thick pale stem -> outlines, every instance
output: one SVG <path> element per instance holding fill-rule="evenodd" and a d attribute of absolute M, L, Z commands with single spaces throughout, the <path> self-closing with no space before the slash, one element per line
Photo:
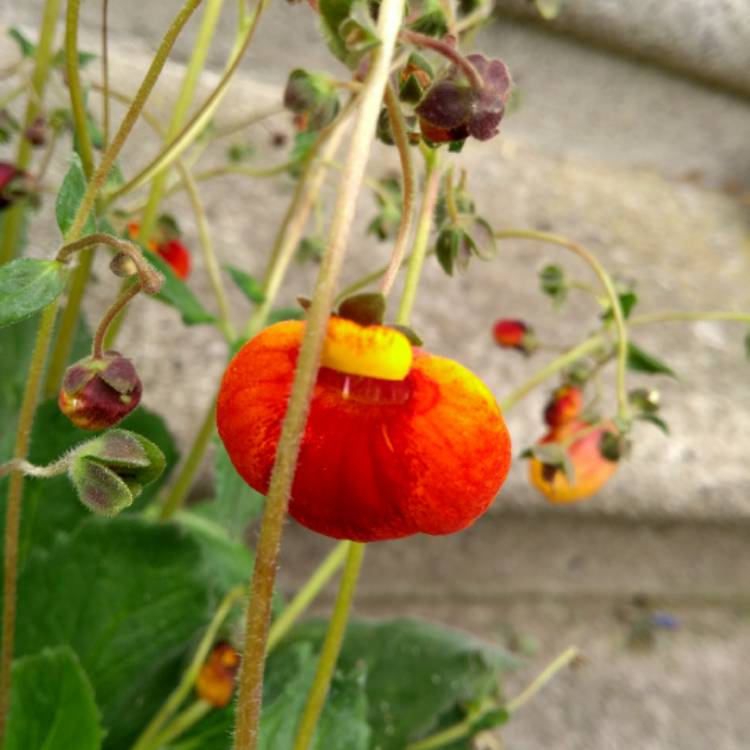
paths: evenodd
<path fill-rule="evenodd" d="M 334 608 L 319 658 L 316 673 L 307 700 L 294 743 L 293 750 L 308 750 L 313 738 L 316 726 L 324 704 L 342 645 L 365 549 L 365 545 L 357 542 L 348 542 L 347 558 Z"/>
<path fill-rule="evenodd" d="M 403 11 L 402 0 L 383 0 L 379 10 L 378 33 L 381 43 L 373 53 L 367 78 L 360 96 L 360 106 L 338 191 L 326 253 L 323 259 L 298 360 L 287 412 L 283 422 L 263 518 L 256 556 L 241 673 L 235 740 L 235 750 L 253 750 L 257 747 L 265 655 L 272 597 L 282 530 L 326 329 L 338 278 L 375 129 Z"/>

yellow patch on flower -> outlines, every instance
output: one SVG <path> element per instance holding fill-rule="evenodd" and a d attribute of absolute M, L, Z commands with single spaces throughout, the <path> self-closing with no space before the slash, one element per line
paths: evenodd
<path fill-rule="evenodd" d="M 363 326 L 344 318 L 333 317 L 329 322 L 320 365 L 348 374 L 387 380 L 403 380 L 409 372 L 413 357 L 411 344 L 403 334 L 394 329 L 379 325 Z"/>

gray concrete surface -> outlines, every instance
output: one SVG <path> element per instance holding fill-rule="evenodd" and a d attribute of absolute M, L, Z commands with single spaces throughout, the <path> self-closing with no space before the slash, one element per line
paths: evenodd
<path fill-rule="evenodd" d="M 491 514 L 470 530 L 454 537 L 382 544 L 370 549 L 357 612 L 374 615 L 424 614 L 502 642 L 509 629 L 534 638 L 541 648 L 506 685 L 511 696 L 556 652 L 573 642 L 587 655 L 581 670 L 562 676 L 503 732 L 509 749 L 616 750 L 633 747 L 664 750 L 741 750 L 750 746 L 750 722 L 746 714 L 750 636 L 747 617 L 750 501 L 748 364 L 742 357 L 743 326 L 699 323 L 639 329 L 636 342 L 664 357 L 680 375 L 680 381 L 632 377 L 633 384 L 654 383 L 663 391 L 664 415 L 673 430 L 669 440 L 648 426 L 638 427 L 633 455 L 597 499 L 572 508 L 551 509 L 527 487 L 524 464 L 518 460 Z M 483 214 L 498 227 L 527 227 L 559 232 L 590 246 L 618 277 L 636 281 L 642 309 L 750 309 L 749 275 L 750 105 L 737 96 L 528 25 L 502 21 L 480 34 L 477 47 L 506 59 L 522 92 L 522 107 L 505 121 L 501 137 L 487 144 L 470 144 L 460 158 Z M 544 339 L 573 344 L 596 323 L 597 310 L 585 296 L 577 296 L 557 315 L 536 288 L 536 271 L 553 260 L 584 281 L 595 282 L 589 271 L 554 248 L 506 241 L 496 262 L 473 264 L 466 275 L 451 280 L 429 262 L 413 323 L 432 350 L 459 359 L 480 374 L 500 398 L 540 366 L 549 354 L 526 360 L 493 347 L 489 328 L 496 317 L 526 317 Z M 123 331 L 120 347 L 135 359 L 145 383 L 144 403 L 163 412 L 183 447 L 189 443 L 224 367 L 225 346 L 216 332 L 204 327 L 185 330 L 174 311 L 144 300 Z M 228 178 L 201 189 L 220 258 L 259 274 L 292 185 L 286 178 L 261 181 Z M 276 4 L 217 119 L 226 124 L 274 100 L 289 65 L 329 66 L 306 7 Z M 149 6 L 148 13 L 113 3 L 113 79 L 118 88 L 133 91 L 175 3 Z M 680 629 L 658 634 L 653 649 L 637 652 L 625 646 L 628 630 L 621 613 L 638 594 L 679 617 Z M 288 525 L 281 585 L 293 590 L 329 543 Z M 543 388 L 508 415 L 516 452 L 540 435 Z M 388 249 L 355 232 L 344 277 L 349 281 L 381 263 Z M 149 107 L 166 118 L 190 43 L 182 41 Z M 48 199 L 31 232 L 31 253 L 48 256 L 57 240 Z M 122 158 L 128 172 L 147 162 L 158 146 L 148 128 L 140 127 Z M 2 6 L 0 23 L 32 24 L 40 4 L 36 1 Z M 310 291 L 315 269 L 294 267 L 284 291 L 285 303 Z M 86 302 L 89 316 L 96 317 L 113 289 L 103 257 L 96 270 L 103 286 Z M 264 151 L 271 129 L 259 125 L 248 134 L 259 150 L 253 165 L 278 163 L 284 154 Z M 231 38 L 231 17 L 227 15 L 203 90 L 211 86 Z M 211 310 L 214 304 L 198 253 L 190 285 Z M 90 4 L 82 25 L 83 46 L 96 49 L 96 7 Z M 377 177 L 397 165 L 392 151 L 378 148 L 370 169 Z M 237 324 L 248 315 L 248 305 L 233 291 L 230 299 Z M 719 54 L 729 70 L 742 56 L 728 43 Z M 359 229 L 374 211 L 369 195 L 360 205 Z M 15 53 L 6 40 L 0 41 L 0 66 Z M 189 244 L 198 247 L 195 227 L 184 219 Z M 168 207 L 183 216 L 188 204 L 176 197 Z M 221 149 L 206 155 L 200 164 L 216 164 Z M 52 183 L 62 175 L 65 164 L 55 163 Z M 272 129 L 289 127 L 284 116 L 273 121 Z M 288 60 L 290 28 L 294 39 L 294 60 Z"/>

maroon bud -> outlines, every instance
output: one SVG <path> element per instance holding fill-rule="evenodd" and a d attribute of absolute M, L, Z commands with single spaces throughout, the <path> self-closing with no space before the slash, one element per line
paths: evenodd
<path fill-rule="evenodd" d="M 24 132 L 25 137 L 33 146 L 38 147 L 45 145 L 47 138 L 47 124 L 45 118 L 38 115 L 26 129 Z"/>
<path fill-rule="evenodd" d="M 511 89 L 510 75 L 505 64 L 497 59 L 489 60 L 480 54 L 472 54 L 466 58 L 475 69 L 481 81 L 481 86 L 471 85 L 460 68 L 454 65 L 447 75 L 433 84 L 415 110 L 420 119 L 421 130 L 425 137 L 434 142 L 460 141 L 470 136 L 483 141 L 494 137 L 497 133 Z"/>
<path fill-rule="evenodd" d="M 12 205 L 15 201 L 29 195 L 33 192 L 34 186 L 33 178 L 31 176 L 19 169 L 13 164 L 8 162 L 0 161 L 0 210 Z"/>
<path fill-rule="evenodd" d="M 87 430 L 98 430 L 113 426 L 130 413 L 139 403 L 142 391 L 142 385 L 132 362 L 115 351 L 108 351 L 99 358 L 92 356 L 87 357 L 70 366 L 65 373 L 58 400 L 61 411 L 79 428 Z"/>

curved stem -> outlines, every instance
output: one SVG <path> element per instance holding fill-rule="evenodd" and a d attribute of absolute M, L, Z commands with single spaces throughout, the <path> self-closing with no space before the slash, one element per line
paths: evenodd
<path fill-rule="evenodd" d="M 167 31 L 143 80 L 114 138 L 102 157 L 100 164 L 92 176 L 70 227 L 65 235 L 65 240 L 69 242 L 80 238 L 87 219 L 117 157 L 140 114 L 164 66 L 178 35 L 202 0 L 187 0 Z M 69 297 L 61 319 L 56 348 L 47 376 L 46 393 L 55 393 L 67 361 L 85 287 L 89 277 L 93 259 L 89 252 L 81 261 L 72 278 Z"/>
<path fill-rule="evenodd" d="M 272 624 L 269 631 L 267 650 L 270 651 L 280 642 L 293 626 L 301 614 L 309 605 L 344 562 L 349 552 L 349 543 L 344 541 L 338 543 L 308 579 Z"/>
<path fill-rule="evenodd" d="M 78 54 L 78 26 L 81 0 L 68 0 L 65 31 L 65 60 L 67 81 L 70 97 L 75 139 L 84 174 L 87 180 L 91 177 L 94 167 L 93 149 L 90 137 L 80 77 Z"/>
<path fill-rule="evenodd" d="M 58 460 L 45 466 L 39 466 L 32 464 L 24 459 L 13 458 L 0 466 L 0 478 L 14 471 L 20 472 L 24 475 L 39 478 L 50 478 L 65 473 L 70 462 L 70 457 L 67 454 Z"/>
<path fill-rule="evenodd" d="M 384 297 L 388 295 L 402 263 L 411 227 L 413 213 L 415 185 L 414 172 L 411 156 L 411 150 L 405 123 L 399 100 L 391 84 L 386 87 L 385 102 L 394 141 L 398 149 L 403 179 L 403 196 L 401 217 L 397 235 L 390 260 L 380 284 L 380 290 Z"/>
<path fill-rule="evenodd" d="M 410 257 L 406 280 L 396 320 L 399 325 L 408 325 L 410 320 L 417 289 L 428 247 L 428 243 L 433 220 L 434 209 L 439 190 L 440 180 L 440 172 L 438 168 L 439 152 L 435 150 L 427 149 L 424 153 L 426 171 L 424 192 L 418 218 L 412 253 Z"/>
<path fill-rule="evenodd" d="M 343 641 L 350 610 L 365 550 L 365 544 L 349 541 L 347 545 L 347 557 L 334 609 L 322 647 L 313 683 L 308 694 L 307 700 L 292 750 L 308 750 L 313 738 L 318 720 L 324 704 Z"/>
<path fill-rule="evenodd" d="M 138 738 L 131 750 L 145 750 L 154 744 L 153 740 L 189 694 L 194 686 L 200 671 L 216 639 L 219 629 L 230 613 L 233 608 L 245 594 L 245 587 L 239 586 L 230 590 L 219 605 L 200 642 L 189 665 L 182 675 L 178 684 Z"/>
<path fill-rule="evenodd" d="M 474 89 L 478 90 L 484 88 L 484 82 L 476 69 L 467 58 L 462 55 L 451 43 L 411 30 L 402 30 L 400 35 L 401 39 L 416 46 L 433 50 L 447 59 L 460 69 Z"/>
<path fill-rule="evenodd" d="M 359 98 L 360 105 L 343 172 L 340 178 L 326 252 L 323 258 L 299 354 L 287 410 L 283 423 L 264 511 L 253 575 L 251 595 L 252 606 L 248 608 L 244 651 L 241 670 L 234 750 L 253 750 L 257 747 L 264 665 L 272 597 L 282 530 L 307 417 L 338 276 L 344 258 L 352 221 L 372 142 L 403 12 L 402 0 L 382 0 L 378 20 L 379 46 L 373 51 L 368 74 Z"/>
<path fill-rule="evenodd" d="M 237 334 L 232 322 L 225 289 L 222 280 L 205 212 L 195 181 L 187 168 L 178 160 L 178 168 L 189 197 L 195 218 L 203 251 L 205 265 L 218 307 L 220 327 L 226 339 L 230 342 L 234 341 Z"/>
<path fill-rule="evenodd" d="M 172 115 L 166 134 L 165 140 L 169 141 L 179 132 L 193 98 L 199 77 L 204 65 L 224 0 L 206 0 L 201 23 L 193 47 L 189 63 L 184 75 L 181 88 L 172 109 Z M 156 223 L 159 207 L 163 197 L 169 170 L 165 169 L 156 174 L 152 181 L 148 199 L 140 227 L 141 235 L 145 240 L 152 235 Z"/>
<path fill-rule="evenodd" d="M 11 666 L 14 648 L 19 527 L 24 477 L 20 471 L 11 472 L 7 498 L 4 537 L 4 552 L 2 646 L 0 657 L 0 747 L 3 746 L 6 719 L 9 705 L 11 684 Z M 33 419 L 37 401 L 40 381 L 48 347 L 53 331 L 58 305 L 54 302 L 43 310 L 32 356 L 21 406 L 16 434 L 14 457 L 18 460 L 24 460 L 27 455 Z"/>
<path fill-rule="evenodd" d="M 619 298 L 612 281 L 605 268 L 593 254 L 581 245 L 564 237 L 550 233 L 531 230 L 503 230 L 494 232 L 497 239 L 516 239 L 537 240 L 565 248 L 582 258 L 592 269 L 598 277 L 607 295 L 612 310 L 617 336 L 617 360 L 616 385 L 618 409 L 618 417 L 627 422 L 629 418 L 630 411 L 627 397 L 626 376 L 628 352 L 628 337 L 627 326 Z"/>
<path fill-rule="evenodd" d="M 35 55 L 35 65 L 31 78 L 31 90 L 27 103 L 23 123 L 24 130 L 31 125 L 39 113 L 53 56 L 52 49 L 61 0 L 45 0 L 38 43 Z M 6 209 L 2 238 L 0 238 L 0 266 L 10 261 L 15 257 L 20 231 L 22 226 L 26 207 L 23 201 Z M 32 145 L 28 139 L 21 137 L 19 141 L 15 164 L 19 170 L 26 170 L 30 163 L 32 152 Z"/>
<path fill-rule="evenodd" d="M 125 285 L 125 287 L 115 301 L 105 313 L 100 322 L 95 333 L 93 341 L 92 353 L 95 358 L 101 358 L 103 355 L 103 345 L 108 328 L 114 319 L 141 290 L 141 285 L 139 281 L 131 282 Z"/>

